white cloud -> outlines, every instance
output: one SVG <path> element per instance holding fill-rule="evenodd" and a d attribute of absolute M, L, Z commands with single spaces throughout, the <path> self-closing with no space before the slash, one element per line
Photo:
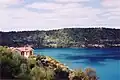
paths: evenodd
<path fill-rule="evenodd" d="M 23 0 L 0 0 L 0 5 L 8 5 L 19 4 L 23 2 Z"/>
<path fill-rule="evenodd" d="M 89 16 L 93 16 L 91 17 L 98 15 L 96 14 L 100 14 L 102 11 L 99 9 L 93 9 L 90 7 L 85 7 L 81 4 L 77 3 L 63 4 L 49 3 L 35 3 L 33 4 L 25 6 L 29 8 L 44 9 L 53 11 L 52 15 L 53 14 L 57 16 L 56 17 L 58 16 L 60 18 L 84 18 Z M 46 13 L 50 16 L 51 14 L 52 13 Z"/>
<path fill-rule="evenodd" d="M 101 4 L 102 4 L 103 8 L 107 11 L 105 12 L 109 12 L 108 13 L 107 17 L 108 16 L 107 20 L 108 19 L 107 21 L 111 22 L 109 24 L 113 25 L 117 25 L 120 26 L 120 23 L 118 22 L 120 19 L 120 0 L 103 0 Z"/>
<path fill-rule="evenodd" d="M 0 0 L 0 4 L 9 4 L 15 1 L 13 0 Z"/>
<path fill-rule="evenodd" d="M 54 0 L 57 2 L 61 2 L 65 3 L 63 2 L 67 3 L 72 2 L 70 3 L 79 2 L 87 2 L 91 0 Z"/>
<path fill-rule="evenodd" d="M 112 8 L 120 7 L 120 0 L 103 0 L 102 3 L 103 7 Z"/>
<path fill-rule="evenodd" d="M 114 2 L 115 3 L 111 5 L 109 1 L 109 6 L 106 1 L 101 2 L 101 4 L 103 8 L 95 8 L 88 6 L 86 6 L 82 3 L 77 3 L 77 1 L 84 1 L 82 0 L 69 0 L 70 2 L 71 3 L 67 3 L 61 4 L 63 3 L 49 2 L 50 3 L 44 2 L 35 2 L 31 4 L 28 4 L 23 7 L 19 8 L 10 8 L 7 6 L 12 5 L 17 5 L 12 3 L 17 3 L 13 1 L 14 2 L 9 3 L 8 2 L 12 0 L 7 0 L 4 2 L 0 2 L 0 4 L 5 5 L 5 7 L 1 6 L 0 7 L 0 26 L 1 30 L 6 30 L 4 31 L 13 30 L 29 30 L 44 29 L 46 30 L 51 29 L 55 29 L 67 27 L 86 26 L 84 27 L 95 26 L 101 27 L 100 26 L 114 27 L 119 28 L 120 24 L 119 22 L 120 18 L 120 10 L 119 5 L 117 6 L 118 3 Z M 57 0 L 55 1 L 68 2 L 68 0 L 67 0 Z M 43 10 L 47 10 L 47 12 L 45 11 Z"/>
<path fill-rule="evenodd" d="M 49 3 L 32 3 L 34 4 L 28 5 L 25 7 L 31 8 L 44 9 L 53 10 L 54 9 L 58 9 L 62 7 L 62 4 Z"/>

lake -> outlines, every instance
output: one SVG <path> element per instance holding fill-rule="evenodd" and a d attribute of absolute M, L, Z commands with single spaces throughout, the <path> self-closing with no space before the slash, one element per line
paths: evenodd
<path fill-rule="evenodd" d="M 75 69 L 81 68 L 83 69 L 87 67 L 90 67 L 95 69 L 100 79 L 98 80 L 120 80 L 120 48 L 109 48 L 101 49 L 83 48 L 47 48 L 43 49 L 36 49 L 34 50 L 35 54 L 45 55 L 50 56 L 56 59 L 69 66 L 70 68 Z"/>

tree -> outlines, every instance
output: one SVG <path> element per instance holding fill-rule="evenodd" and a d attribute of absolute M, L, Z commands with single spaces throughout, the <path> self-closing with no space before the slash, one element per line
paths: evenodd
<path fill-rule="evenodd" d="M 0 67 L 1 78 L 8 78 L 6 79 L 16 78 L 14 77 L 20 73 L 20 70 L 21 72 L 19 65 L 20 67 L 20 63 L 21 61 L 16 54 L 16 56 L 14 55 L 17 53 L 14 53 L 9 49 L 5 47 L 0 47 L 0 65 L 1 69 Z M 14 58 L 16 57 L 16 59 Z"/>
<path fill-rule="evenodd" d="M 0 78 L 3 79 L 11 79 L 22 78 L 19 76 L 22 72 L 23 74 L 23 71 L 28 72 L 28 68 L 25 70 L 25 66 L 28 67 L 27 65 L 27 60 L 23 57 L 18 54 L 20 53 L 17 53 L 6 47 L 0 47 L 0 72 L 1 74 Z"/>

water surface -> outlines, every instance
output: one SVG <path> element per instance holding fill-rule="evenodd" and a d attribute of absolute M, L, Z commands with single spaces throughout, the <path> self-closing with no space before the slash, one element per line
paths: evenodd
<path fill-rule="evenodd" d="M 80 48 L 46 48 L 44 49 L 35 49 L 34 53 L 35 52 L 37 54 L 50 56 L 58 60 L 67 65 L 71 68 L 75 69 L 77 68 L 81 68 L 83 69 L 87 67 L 91 67 L 95 69 L 97 73 L 97 74 L 100 78 L 100 80 L 120 80 L 120 49 L 118 48 L 110 48 L 100 49 L 96 49 L 86 48 L 88 49 Z"/>

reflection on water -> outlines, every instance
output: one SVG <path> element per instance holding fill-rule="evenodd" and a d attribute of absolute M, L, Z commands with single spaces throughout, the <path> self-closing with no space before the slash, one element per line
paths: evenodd
<path fill-rule="evenodd" d="M 105 61 L 107 59 L 120 60 L 120 53 L 109 53 L 105 54 L 98 54 L 84 55 L 74 55 L 76 56 L 72 55 L 67 55 L 67 56 L 63 54 L 62 55 L 67 57 L 64 58 L 72 60 L 77 60 L 86 59 L 90 61 L 91 62 L 96 62 Z M 61 54 L 60 55 L 61 57 Z"/>
<path fill-rule="evenodd" d="M 54 58 L 59 60 L 63 63 L 67 64 L 69 67 L 74 68 L 84 68 L 88 66 L 89 66 L 96 69 L 97 72 L 100 78 L 100 80 L 120 80 L 120 49 L 118 48 L 101 49 L 93 49 L 87 48 L 89 49 L 85 49 L 73 48 L 75 49 L 69 48 L 59 48 L 55 49 L 54 48 L 50 49 L 36 49 L 35 52 L 37 54 L 42 54 L 54 57 Z"/>

